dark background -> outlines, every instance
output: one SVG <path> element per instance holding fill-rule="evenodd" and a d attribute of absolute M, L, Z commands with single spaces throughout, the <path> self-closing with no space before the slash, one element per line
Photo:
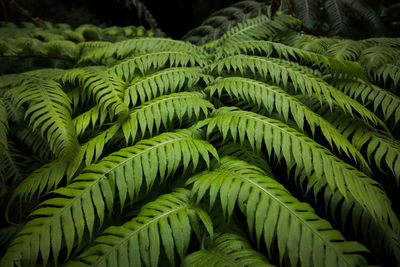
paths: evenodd
<path fill-rule="evenodd" d="M 110 26 L 143 25 L 149 28 L 144 19 L 139 19 L 137 9 L 133 6 L 127 7 L 125 0 L 79 0 L 67 1 L 45 0 L 1 0 L 1 5 L 0 20 L 13 22 L 30 21 L 30 16 L 21 11 L 20 7 L 29 12 L 32 18 L 39 18 L 46 21 L 67 23 L 76 26 L 87 23 L 100 25 L 101 24 Z M 240 1 L 233 0 L 143 0 L 142 2 L 146 5 L 157 22 L 159 27 L 168 35 L 174 38 L 180 38 L 191 29 L 201 24 L 204 19 L 213 12 L 219 9 Z"/>

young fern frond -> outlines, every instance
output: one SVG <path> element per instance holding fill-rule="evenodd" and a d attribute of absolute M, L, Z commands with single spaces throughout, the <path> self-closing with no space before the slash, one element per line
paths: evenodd
<path fill-rule="evenodd" d="M 102 109 L 110 109 L 111 116 L 118 115 L 124 116 L 128 113 L 129 109 L 122 100 L 124 88 L 124 82 L 116 76 L 112 75 L 112 73 L 105 71 L 103 67 L 87 67 L 69 70 L 64 74 L 63 81 L 72 83 L 80 86 L 86 91 L 88 95 L 95 99 L 96 103 L 100 105 Z"/>
<path fill-rule="evenodd" d="M 182 92 L 180 93 L 175 93 L 161 96 L 145 103 L 143 105 L 136 107 L 130 112 L 129 117 L 122 125 L 122 129 L 127 142 L 130 140 L 134 141 L 140 131 L 143 137 L 146 132 L 153 134 L 153 133 L 158 134 L 161 124 L 168 130 L 168 124 L 176 117 L 181 122 L 185 115 L 189 118 L 194 118 L 198 120 L 202 112 L 206 117 L 208 114 L 210 109 L 213 109 L 213 105 L 208 101 L 204 99 L 205 95 L 199 92 Z"/>
<path fill-rule="evenodd" d="M 95 244 L 86 250 L 76 258 L 76 262 L 71 262 L 71 266 L 75 266 L 78 261 L 83 264 L 78 266 L 142 266 L 159 266 L 160 250 L 164 251 L 171 265 L 175 267 L 175 259 L 174 254 L 176 249 L 181 259 L 185 255 L 189 245 L 192 229 L 200 230 L 201 221 L 212 236 L 212 222 L 208 215 L 202 210 L 191 203 L 190 197 L 190 191 L 183 189 L 176 189 L 173 193 L 161 195 L 155 200 L 143 206 L 137 217 L 120 226 L 109 227 L 95 240 Z"/>
<path fill-rule="evenodd" d="M 241 144 L 246 138 L 251 145 L 259 151 L 263 145 L 270 156 L 273 151 L 278 159 L 284 159 L 288 167 L 295 165 L 305 169 L 306 174 L 309 176 L 314 172 L 317 178 L 325 174 L 327 183 L 333 190 L 338 189 L 345 198 L 349 197 L 360 203 L 374 218 L 376 222 L 393 228 L 398 233 L 400 233 L 400 222 L 391 207 L 390 201 L 378 183 L 348 164 L 331 154 L 327 149 L 301 133 L 279 121 L 268 118 L 254 113 L 231 108 L 220 108 L 214 112 L 214 118 L 208 119 L 207 132 L 211 133 L 215 128 L 225 136 L 229 133 L 235 141 L 239 138 Z M 308 180 L 307 183 L 312 185 L 312 181 Z"/>
<path fill-rule="evenodd" d="M 123 98 L 125 104 L 135 106 L 140 98 L 140 103 L 143 103 L 165 93 L 178 91 L 182 89 L 185 84 L 190 88 L 199 82 L 200 78 L 204 76 L 204 71 L 198 67 L 178 67 L 174 68 L 168 68 L 145 76 L 133 81 L 131 85 L 126 88 Z"/>
<path fill-rule="evenodd" d="M 220 97 L 222 92 L 226 92 L 232 98 L 240 99 L 258 106 L 266 108 L 269 112 L 276 111 L 284 117 L 287 122 L 290 114 L 292 116 L 300 129 L 304 130 L 304 122 L 306 121 L 310 127 L 313 135 L 317 126 L 319 126 L 324 136 L 329 143 L 336 146 L 340 152 L 343 152 L 349 156 L 351 155 L 354 160 L 359 162 L 363 169 L 370 173 L 370 170 L 367 163 L 359 151 L 328 122 L 319 115 L 315 113 L 297 99 L 286 93 L 283 89 L 250 79 L 238 77 L 230 77 L 219 80 L 214 84 L 205 88 L 212 97 L 217 92 Z"/>
<path fill-rule="evenodd" d="M 197 195 L 197 200 L 200 201 L 208 191 L 211 207 L 218 196 L 222 207 L 223 214 L 227 217 L 231 215 L 235 206 L 239 206 L 240 210 L 246 215 L 249 232 L 255 232 L 258 241 L 263 238 L 269 252 L 276 237 L 278 245 L 280 263 L 288 255 L 291 265 L 296 266 L 300 257 L 304 266 L 354 266 L 366 264 L 365 259 L 356 253 L 367 251 L 365 247 L 354 242 L 347 242 L 339 232 L 334 230 L 328 222 L 318 217 L 310 206 L 306 203 L 300 202 L 292 196 L 284 187 L 271 177 L 266 176 L 262 170 L 245 162 L 226 157 L 222 159 L 220 164 L 210 171 L 206 171 L 191 178 L 193 185 L 192 192 Z"/>
<path fill-rule="evenodd" d="M 149 139 L 141 141 L 134 146 L 125 148 L 111 154 L 103 159 L 98 163 L 87 166 L 80 175 L 74 178 L 73 182 L 66 187 L 60 187 L 52 192 L 59 196 L 42 202 L 41 207 L 31 214 L 32 218 L 24 227 L 18 236 L 13 240 L 1 262 L 2 266 L 9 266 L 20 263 L 32 264 L 36 262 L 40 251 L 44 266 L 48 260 L 51 252 L 56 262 L 61 248 L 61 239 L 65 240 L 69 256 L 75 244 L 81 243 L 85 229 L 92 235 L 96 217 L 101 225 L 103 221 L 106 207 L 111 214 L 113 206 L 114 196 L 117 188 L 121 209 L 129 195 L 131 203 L 139 193 L 144 186 L 148 192 L 159 176 L 161 182 L 176 171 L 178 167 L 182 165 L 185 172 L 190 162 L 195 169 L 201 156 L 209 166 L 209 153 L 218 158 L 217 152 L 214 147 L 206 142 L 192 137 L 195 133 L 190 130 L 181 130 L 173 133 L 165 133 Z"/>
<path fill-rule="evenodd" d="M 295 90 L 299 90 L 304 94 L 312 96 L 322 97 L 331 105 L 335 103 L 348 113 L 352 114 L 353 110 L 357 112 L 364 119 L 376 125 L 378 122 L 382 127 L 386 128 L 385 124 L 374 114 L 362 105 L 323 80 L 311 74 L 306 67 L 288 61 L 272 58 L 267 58 L 254 56 L 240 55 L 233 56 L 229 56 L 220 60 L 211 67 L 221 74 L 224 69 L 234 71 L 239 70 L 243 74 L 245 70 L 249 70 L 255 75 L 260 75 L 264 78 L 270 77 L 273 83 L 278 85 L 282 84 L 285 88 L 290 80 L 291 84 L 293 84 Z"/>
<path fill-rule="evenodd" d="M 125 81 L 130 82 L 138 71 L 143 75 L 148 72 L 151 68 L 157 69 L 168 64 L 169 67 L 185 67 L 189 64 L 193 67 L 197 65 L 202 67 L 206 65 L 207 61 L 201 55 L 197 55 L 192 52 L 182 51 L 170 51 L 159 51 L 148 53 L 141 54 L 130 57 L 126 59 L 112 67 L 110 71 L 116 73 L 116 75 Z"/>
<path fill-rule="evenodd" d="M 51 149 L 59 158 L 63 158 L 67 160 L 73 158 L 79 145 L 72 122 L 70 100 L 66 94 L 62 90 L 58 83 L 50 80 L 43 80 L 36 78 L 25 80 L 21 86 L 11 89 L 7 93 L 12 99 L 17 108 L 24 104 L 28 104 L 28 108 L 25 113 L 25 119 L 29 116 L 30 124 L 33 130 L 40 128 L 41 135 L 45 137 L 49 143 Z"/>
<path fill-rule="evenodd" d="M 227 233 L 222 233 L 213 240 L 207 240 L 205 248 L 188 255 L 184 258 L 182 265 L 184 267 L 192 267 L 211 266 L 220 267 L 227 266 L 231 267 L 235 266 L 252 267 L 250 266 L 270 267 L 275 266 L 268 262 L 266 258 L 260 253 L 252 248 L 248 241 L 243 237 L 237 234 Z"/>

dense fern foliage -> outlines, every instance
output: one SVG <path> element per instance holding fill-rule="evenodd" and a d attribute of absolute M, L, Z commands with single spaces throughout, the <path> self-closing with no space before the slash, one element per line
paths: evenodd
<path fill-rule="evenodd" d="M 136 37 L 147 37 L 155 35 L 152 30 L 147 30 L 141 26 L 137 27 L 133 26 L 119 27 L 100 27 L 89 24 L 82 25 L 74 29 L 69 24 L 45 22 L 41 27 L 37 26 L 32 23 L 24 22 L 19 26 L 13 23 L 3 23 L 0 28 L 0 74 L 12 73 L 31 70 L 39 68 L 71 68 L 76 65 L 81 55 L 94 46 L 102 46 L 114 42 L 130 39 Z"/>
<path fill-rule="evenodd" d="M 300 22 L 290 16 L 280 14 L 272 21 L 265 16 L 254 17 L 231 28 L 219 38 L 198 47 L 188 42 L 156 37 L 136 38 L 93 46 L 78 55 L 73 67 L 36 69 L 31 71 L 0 76 L 0 154 L 3 162 L 1 172 L 1 206 L 6 220 L 1 229 L 1 266 L 65 265 L 70 266 L 252 266 L 357 266 L 378 265 L 395 266 L 400 264 L 400 228 L 398 198 L 400 179 L 400 107 L 399 74 L 400 44 L 398 39 L 383 38 L 354 41 L 298 35 L 292 30 Z"/>

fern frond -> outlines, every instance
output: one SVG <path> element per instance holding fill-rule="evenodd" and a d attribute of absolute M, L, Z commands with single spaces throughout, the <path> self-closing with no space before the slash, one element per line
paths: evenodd
<path fill-rule="evenodd" d="M 179 93 L 175 93 L 161 96 L 145 103 L 144 104 L 133 109 L 130 114 L 128 119 L 122 124 L 122 129 L 127 142 L 131 139 L 133 142 L 140 131 L 143 137 L 146 132 L 153 134 L 153 127 L 157 128 L 155 132 L 157 134 L 159 130 L 162 123 L 167 130 L 168 128 L 168 123 L 172 121 L 175 116 L 182 122 L 183 117 L 186 115 L 190 118 L 194 117 L 194 118 L 199 119 L 201 111 L 206 116 L 209 114 L 209 109 L 213 109 L 213 105 L 208 101 L 204 99 L 205 95 L 199 92 L 183 92 Z"/>
<path fill-rule="evenodd" d="M 193 86 L 200 81 L 200 78 L 204 75 L 203 69 L 196 67 L 178 67 L 174 68 L 169 68 L 145 76 L 133 81 L 131 85 L 126 88 L 123 99 L 125 104 L 135 106 L 139 97 L 141 103 L 143 103 L 167 92 L 174 92 L 182 89 L 185 84 L 186 83 L 189 88 Z"/>
<path fill-rule="evenodd" d="M 58 83 L 50 80 L 43 80 L 36 78 L 25 80 L 21 86 L 12 89 L 7 92 L 11 97 L 17 108 L 26 103 L 28 104 L 28 108 L 25 113 L 25 118 L 29 117 L 31 126 L 33 130 L 40 127 L 41 134 L 48 140 L 51 150 L 58 156 L 66 159 L 71 158 L 75 155 L 76 149 L 79 144 L 72 124 L 70 100 L 66 94 L 62 90 Z"/>
<path fill-rule="evenodd" d="M 308 51 L 321 54 L 325 54 L 329 47 L 339 42 L 339 40 L 331 38 L 321 37 L 317 37 L 310 35 L 303 35 L 297 34 L 293 40 L 288 41 L 290 42 L 284 42 L 288 45 L 292 46 Z"/>
<path fill-rule="evenodd" d="M 6 140 L 7 142 L 7 149 L 0 149 L 0 158 L 2 162 L 0 169 L 0 177 L 2 178 L 3 182 L 7 182 L 12 184 L 17 183 L 23 179 L 26 175 L 27 163 L 29 162 L 23 152 L 19 150 L 15 143 L 10 140 Z"/>
<path fill-rule="evenodd" d="M 220 60 L 211 67 L 221 74 L 223 69 L 236 71 L 239 70 L 243 76 L 245 70 L 249 70 L 255 75 L 260 75 L 265 78 L 270 77 L 273 83 L 278 85 L 282 83 L 285 88 L 290 80 L 296 90 L 300 90 L 303 94 L 310 95 L 322 96 L 331 106 L 334 101 L 345 111 L 352 114 L 353 110 L 357 111 L 364 119 L 369 121 L 376 125 L 378 123 L 385 127 L 385 125 L 377 116 L 362 105 L 345 94 L 335 88 L 323 80 L 313 75 L 303 66 L 290 62 L 281 59 L 242 55 L 236 55 L 234 56 L 229 56 Z"/>
<path fill-rule="evenodd" d="M 193 227 L 198 227 L 202 221 L 212 234 L 212 225 L 211 220 L 206 213 L 192 204 L 189 198 L 190 192 L 184 189 L 177 189 L 172 193 L 162 195 L 155 200 L 143 206 L 137 217 L 121 226 L 115 226 L 107 228 L 100 237 L 95 240 L 95 244 L 77 257 L 77 261 L 84 263 L 88 266 L 158 266 L 161 248 L 165 253 L 172 266 L 175 266 L 175 259 L 174 254 L 176 249 L 181 259 L 185 255 L 188 248 Z M 71 266 L 75 266 L 73 261 Z"/>
<path fill-rule="evenodd" d="M 222 47 L 228 55 L 232 54 L 247 53 L 265 53 L 265 56 L 268 57 L 275 53 L 277 54 L 279 58 L 283 58 L 287 60 L 294 59 L 299 60 L 310 65 L 316 65 L 336 74 L 349 75 L 360 77 L 363 77 L 363 69 L 356 63 L 329 57 L 302 49 L 290 46 L 280 43 L 262 40 L 251 40 L 247 41 L 237 42 Z"/>
<path fill-rule="evenodd" d="M 325 0 L 324 3 L 325 11 L 326 9 L 328 19 L 333 30 L 337 32 L 338 33 L 347 33 L 348 26 L 349 22 L 348 23 L 348 18 L 345 14 L 345 10 L 346 8 L 342 2 L 341 0 Z"/>
<path fill-rule="evenodd" d="M 165 38 L 160 38 L 151 37 L 147 38 L 140 38 L 123 41 L 97 48 L 93 48 L 85 55 L 80 59 L 80 62 L 92 62 L 97 64 L 106 62 L 111 59 L 121 59 L 125 58 L 130 55 L 146 52 L 175 51 L 190 51 L 196 54 L 203 55 L 204 53 L 203 49 L 197 46 L 191 44 L 187 42 L 174 40 Z"/>
<path fill-rule="evenodd" d="M 0 98 L 0 153 L 5 150 L 7 149 L 7 140 L 8 122 L 8 113 L 4 102 L 2 98 Z M 0 170 L 2 169 L 0 166 Z M 1 160 L 1 155 L 0 158 Z"/>
<path fill-rule="evenodd" d="M 318 21 L 319 6 L 319 2 L 318 1 L 310 0 L 294 0 L 290 1 L 294 8 L 294 10 L 298 18 L 299 19 L 303 22 L 303 26 L 308 30 L 313 30 L 315 27 Z"/>
<path fill-rule="evenodd" d="M 186 67 L 189 63 L 192 67 L 196 66 L 204 66 L 207 60 L 198 55 L 193 54 L 193 52 L 179 51 L 158 51 L 156 52 L 146 53 L 134 56 L 126 59 L 112 67 L 111 72 L 115 72 L 117 76 L 125 81 L 130 82 L 134 77 L 135 71 L 139 70 L 142 75 L 143 75 L 153 68 L 156 69 L 160 67 L 165 66 L 168 62 L 168 67 Z"/>
<path fill-rule="evenodd" d="M 104 109 L 110 109 L 112 116 L 120 114 L 123 116 L 127 114 L 129 110 L 128 108 L 122 100 L 122 97 L 124 89 L 124 84 L 122 80 L 108 72 L 104 68 L 95 66 L 96 67 L 87 67 L 68 70 L 64 75 L 63 80 L 65 82 L 78 83 L 83 89 L 87 90 L 87 94 L 93 97 L 100 106 Z"/>
<path fill-rule="evenodd" d="M 206 44 L 206 47 L 214 47 L 223 46 L 227 44 L 241 41 L 271 37 L 278 32 L 286 30 L 290 24 L 298 24 L 298 20 L 292 17 L 287 15 L 283 15 L 277 16 L 275 20 L 271 20 L 266 16 L 263 15 L 252 19 L 249 19 L 244 22 L 237 25 L 231 29 L 227 32 L 220 38 L 217 41 Z"/>
<path fill-rule="evenodd" d="M 364 170 L 370 171 L 367 163 L 359 151 L 328 122 L 304 105 L 297 99 L 288 94 L 279 87 L 273 86 L 250 79 L 238 77 L 225 78 L 206 88 L 212 97 L 217 91 L 220 97 L 223 91 L 228 93 L 230 97 L 242 100 L 260 107 L 262 106 L 270 112 L 275 110 L 284 117 L 286 122 L 291 114 L 300 129 L 304 130 L 304 121 L 306 121 L 310 127 L 313 134 L 316 126 L 319 126 L 324 136 L 331 145 L 334 144 L 341 151 L 352 157 L 362 165 Z"/>
<path fill-rule="evenodd" d="M 73 118 L 73 122 L 76 132 L 77 135 L 80 136 L 86 131 L 88 127 L 92 126 L 93 130 L 96 125 L 100 127 L 102 126 L 105 121 L 107 117 L 107 111 L 101 108 L 100 105 L 97 105 L 87 111 L 80 114 L 77 117 Z"/>
<path fill-rule="evenodd" d="M 306 203 L 300 202 L 296 199 L 280 184 L 272 178 L 265 176 L 262 170 L 245 162 L 229 158 L 222 158 L 220 165 L 213 170 L 204 172 L 192 178 L 194 182 L 192 192 L 196 194 L 198 202 L 209 191 L 210 202 L 212 206 L 219 194 L 220 201 L 224 215 L 231 216 L 234 207 L 238 205 L 240 209 L 247 217 L 247 222 L 250 232 L 255 231 L 258 242 L 263 237 L 269 252 L 275 237 L 277 239 L 280 263 L 287 254 L 293 267 L 300 263 L 305 266 L 354 266 L 366 264 L 365 259 L 356 253 L 367 251 L 363 246 L 355 242 L 347 242 L 339 232 L 334 230 L 328 222 L 318 217 L 310 206 Z"/>
<path fill-rule="evenodd" d="M 308 176 L 315 172 L 316 177 L 326 176 L 327 184 L 333 190 L 338 189 L 345 198 L 349 197 L 354 199 L 362 205 L 374 218 L 379 223 L 385 225 L 392 225 L 396 232 L 400 232 L 400 223 L 392 209 L 390 201 L 378 183 L 348 164 L 333 155 L 325 148 L 303 134 L 278 121 L 254 113 L 231 108 L 221 108 L 215 111 L 215 117 L 208 120 L 207 132 L 211 133 L 215 127 L 226 137 L 229 132 L 236 143 L 237 137 L 242 144 L 246 138 L 254 148 L 260 149 L 263 143 L 266 148 L 269 155 L 273 152 L 278 159 L 284 158 L 288 167 L 295 165 L 304 168 Z M 313 181 L 307 181 L 309 184 Z"/>
<path fill-rule="evenodd" d="M 57 187 L 66 173 L 68 165 L 64 162 L 60 160 L 56 160 L 45 164 L 31 173 L 16 187 L 10 200 L 8 205 L 10 206 L 16 198 L 20 199 L 29 200 L 35 195 L 40 196 L 44 193 L 48 192 L 53 189 Z"/>
<path fill-rule="evenodd" d="M 219 235 L 213 240 L 206 242 L 205 248 L 188 255 L 184 259 L 182 266 L 185 267 L 193 266 L 194 267 L 209 266 L 222 267 L 226 266 L 230 267 L 237 266 L 249 267 L 254 266 L 273 267 L 262 254 L 255 250 L 253 250 L 251 246 L 245 238 L 237 234 L 225 233 Z"/>
<path fill-rule="evenodd" d="M 389 79 L 393 82 L 395 86 L 399 83 L 400 79 L 400 67 L 399 65 L 391 64 L 385 64 L 378 67 L 379 68 L 374 68 L 370 69 L 369 73 L 374 79 L 378 81 L 382 81 L 386 84 L 388 79 Z"/>
<path fill-rule="evenodd" d="M 382 46 L 373 46 L 367 48 L 363 50 L 358 59 L 358 60 L 362 66 L 366 68 L 368 70 L 372 70 L 381 66 L 385 64 L 394 63 L 395 59 L 399 57 L 399 54 L 400 50 L 395 48 Z"/>
<path fill-rule="evenodd" d="M 328 50 L 325 53 L 327 56 L 339 59 L 353 61 L 359 60 L 358 59 L 362 52 L 366 47 L 367 46 L 363 43 L 352 40 L 339 40 L 339 41 L 329 46 Z"/>
<path fill-rule="evenodd" d="M 20 263 L 32 264 L 36 262 L 40 251 L 44 266 L 49 258 L 51 250 L 56 262 L 61 248 L 61 243 L 64 238 L 69 256 L 75 243 L 75 235 L 77 239 L 77 244 L 81 243 L 85 229 L 92 235 L 95 219 L 98 218 L 101 226 L 105 212 L 105 206 L 111 212 L 113 207 L 114 193 L 117 188 L 121 206 L 122 208 L 128 195 L 132 202 L 141 189 L 145 179 L 147 191 L 151 188 L 158 175 L 162 181 L 181 166 L 186 170 L 190 162 L 195 169 L 201 156 L 209 166 L 209 153 L 218 158 L 215 148 L 206 142 L 192 137 L 194 133 L 189 130 L 182 130 L 172 133 L 165 133 L 149 139 L 141 141 L 134 146 L 122 149 L 104 158 L 98 163 L 87 166 L 80 175 L 76 177 L 70 185 L 52 191 L 59 197 L 52 198 L 43 202 L 40 207 L 31 214 L 32 218 L 24 227 L 18 236 L 13 240 L 1 262 L 2 267 Z"/>
<path fill-rule="evenodd" d="M 366 150 L 366 157 L 371 163 L 371 157 L 374 156 L 374 162 L 381 171 L 383 171 L 383 166 L 387 166 L 395 176 L 398 186 L 400 183 L 400 142 L 372 128 L 367 126 L 359 120 L 351 119 L 340 113 L 340 111 L 335 110 L 334 112 L 326 111 L 322 111 L 324 117 L 340 132 L 347 138 L 351 137 L 351 141 L 357 149 L 362 150 L 365 146 Z"/>
<path fill-rule="evenodd" d="M 349 199 L 344 199 L 340 193 L 336 191 L 331 191 L 329 187 L 325 187 L 323 184 L 324 177 L 320 177 L 316 178 L 311 178 L 319 181 L 313 186 L 314 196 L 317 196 L 318 192 L 320 192 L 322 186 L 324 193 L 324 199 L 326 211 L 327 213 L 331 213 L 337 223 L 342 223 L 342 228 L 345 229 L 345 221 L 350 219 L 355 233 L 361 236 L 362 239 L 367 241 L 374 246 L 378 243 L 389 255 L 391 254 L 398 260 L 400 260 L 400 242 L 399 235 L 392 229 L 376 223 L 369 213 L 364 210 L 358 203 Z M 341 216 L 335 216 L 334 212 L 340 212 Z"/>
<path fill-rule="evenodd" d="M 389 120 L 393 115 L 394 119 L 394 125 L 396 125 L 400 119 L 400 97 L 371 83 L 367 83 L 361 80 L 339 80 L 335 79 L 334 82 L 335 86 L 351 97 L 355 99 L 360 99 L 365 106 L 369 102 L 373 103 L 374 113 L 379 108 L 382 112 L 385 121 Z"/>

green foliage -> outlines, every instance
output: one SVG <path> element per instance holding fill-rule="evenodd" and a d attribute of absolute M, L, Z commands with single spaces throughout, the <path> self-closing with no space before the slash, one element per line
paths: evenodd
<path fill-rule="evenodd" d="M 400 43 L 395 38 L 378 38 L 354 41 L 295 34 L 290 28 L 299 24 L 298 20 L 279 13 L 273 22 L 264 16 L 256 17 L 230 28 L 219 38 L 198 46 L 188 42 L 156 37 L 146 37 L 110 42 L 96 41 L 76 44 L 73 64 L 60 68 L 41 68 L 0 76 L 0 154 L 2 158 L 0 201 L 5 221 L 1 226 L 1 266 L 63 265 L 68 266 L 238 266 L 337 266 L 398 265 L 400 261 L 400 225 L 396 200 L 400 176 L 399 114 L 400 108 L 397 72 L 390 67 L 398 64 Z M 251 15 L 236 14 L 243 20 L 254 15 L 259 5 L 254 5 L 247 11 Z M 37 49 L 45 59 L 49 56 L 48 51 Z M 233 15 L 235 8 L 222 11 Z M 93 29 L 93 36 L 104 34 Z"/>

